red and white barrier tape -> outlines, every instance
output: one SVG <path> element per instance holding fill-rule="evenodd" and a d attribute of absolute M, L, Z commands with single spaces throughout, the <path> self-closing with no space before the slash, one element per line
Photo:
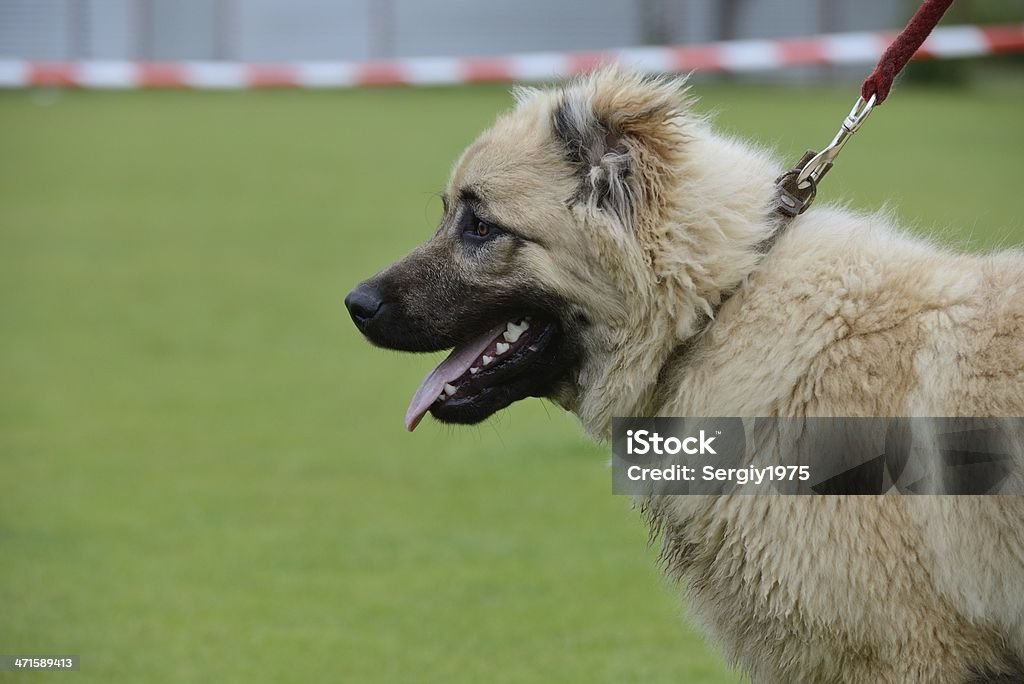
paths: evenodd
<path fill-rule="evenodd" d="M 176 62 L 158 63 L 115 61 L 44 62 L 0 59 L 0 87 L 74 87 L 103 89 L 166 88 L 231 89 L 291 87 L 300 88 L 337 88 L 388 85 L 440 85 L 486 82 L 557 80 L 585 72 L 612 60 L 648 72 L 740 72 L 765 71 L 800 65 L 873 64 L 896 35 L 890 32 L 834 33 L 788 40 L 745 40 L 667 47 L 645 47 L 593 52 L 527 53 L 496 57 L 414 58 L 380 61 L 298 62 L 267 64 L 234 62 Z M 992 26 L 957 26 L 936 28 L 914 58 L 958 58 L 1024 51 L 1024 23 Z"/>

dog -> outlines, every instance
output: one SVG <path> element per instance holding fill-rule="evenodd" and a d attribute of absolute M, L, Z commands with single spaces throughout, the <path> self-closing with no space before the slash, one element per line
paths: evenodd
<path fill-rule="evenodd" d="M 426 413 L 445 423 L 476 423 L 525 397 L 545 397 L 574 413 L 590 436 L 607 441 L 613 416 L 1024 416 L 1024 255 L 1017 250 L 985 255 L 958 254 L 904 233 L 886 214 L 861 215 L 836 207 L 814 207 L 782 228 L 774 206 L 780 165 L 766 152 L 716 133 L 705 118 L 695 114 L 685 81 L 608 67 L 556 89 L 516 88 L 516 105 L 466 149 L 452 171 L 440 224 L 430 241 L 352 290 L 345 303 L 358 329 L 376 346 L 413 352 L 454 350 L 424 381 L 410 403 L 405 422 L 411 431 Z M 665 572 L 685 585 L 690 610 L 732 662 L 756 682 L 945 683 L 1024 681 L 1024 496 L 664 496 L 639 502 L 660 542 Z"/>

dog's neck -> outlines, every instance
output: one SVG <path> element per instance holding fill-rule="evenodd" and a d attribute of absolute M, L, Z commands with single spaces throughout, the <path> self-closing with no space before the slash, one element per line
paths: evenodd
<path fill-rule="evenodd" d="M 608 363 L 603 361 L 582 372 L 579 385 L 584 388 L 573 409 L 588 432 L 599 438 L 609 438 L 612 416 L 651 415 L 659 411 L 659 384 L 669 366 L 685 362 L 685 352 L 713 318 L 719 305 L 744 284 L 763 258 L 760 246 L 779 226 L 774 210 L 775 180 L 781 168 L 768 154 L 702 129 L 687 144 L 687 163 L 679 170 L 674 201 L 667 202 L 659 225 L 649 226 L 647 248 L 655 278 L 648 307 L 638 307 L 634 320 L 616 339 Z"/>

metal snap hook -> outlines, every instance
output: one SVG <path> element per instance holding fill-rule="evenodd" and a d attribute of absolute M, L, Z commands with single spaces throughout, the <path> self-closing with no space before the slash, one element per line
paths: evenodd
<path fill-rule="evenodd" d="M 859 96 L 853 107 L 845 118 L 840 129 L 828 146 L 814 156 L 801 170 L 796 179 L 797 186 L 804 189 L 812 182 L 816 184 L 830 167 L 851 136 L 857 131 L 867 118 L 876 102 L 875 94 L 866 101 Z"/>

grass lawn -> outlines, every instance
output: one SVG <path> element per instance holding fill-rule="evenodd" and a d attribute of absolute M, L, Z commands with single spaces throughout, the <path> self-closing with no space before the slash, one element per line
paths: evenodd
<path fill-rule="evenodd" d="M 428 237 L 440 212 L 439 191 L 457 154 L 509 101 L 504 88 L 236 93 L 3 93 L 0 104 L 0 653 L 81 654 L 80 674 L 0 675 L 31 682 L 739 682 L 684 618 L 678 590 L 661 581 L 641 523 L 625 498 L 611 496 L 607 449 L 589 443 L 561 410 L 538 401 L 524 402 L 475 429 L 449 429 L 427 420 L 413 436 L 401 428 L 406 402 L 435 359 L 374 350 L 359 337 L 341 305 L 348 288 Z M 1023 92 L 904 89 L 873 114 L 826 180 L 819 201 L 843 197 L 856 208 L 890 207 L 915 227 L 981 248 L 1024 242 Z M 721 127 L 775 146 L 786 161 L 829 140 L 853 101 L 855 89 L 802 91 L 718 86 L 700 89 L 700 109 L 717 111 Z"/>

